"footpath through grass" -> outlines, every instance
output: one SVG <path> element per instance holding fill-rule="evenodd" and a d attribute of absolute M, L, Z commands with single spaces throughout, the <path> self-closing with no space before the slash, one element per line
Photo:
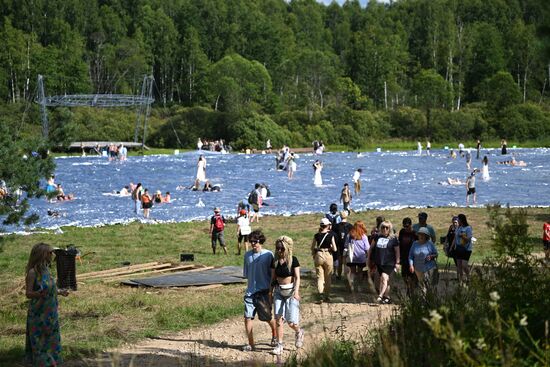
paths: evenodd
<path fill-rule="evenodd" d="M 116 225 L 97 228 L 64 227 L 61 235 L 47 233 L 28 236 L 9 236 L 5 239 L 4 252 L 0 254 L 0 268 L 2 272 L 0 279 L 0 365 L 14 365 L 22 360 L 24 352 L 27 301 L 24 296 L 24 271 L 31 247 L 38 242 L 45 242 L 62 248 L 74 243 L 85 255 L 81 264 L 77 264 L 77 274 L 117 267 L 128 261 L 134 264 L 154 261 L 179 262 L 179 253 L 195 253 L 196 263 L 213 266 L 230 265 L 242 266 L 242 256 L 236 256 L 236 224 L 227 224 L 225 235 L 230 255 L 212 254 L 208 233 L 208 222 L 199 222 L 171 224 L 144 224 Z M 243 285 L 233 285 L 209 290 L 133 288 L 97 281 L 80 282 L 78 290 L 66 298 L 60 297 L 60 319 L 65 358 L 77 358 L 143 338 L 216 322 L 242 313 Z M 285 217 L 262 217 L 260 224 L 253 223 L 253 229 L 262 228 L 268 239 L 266 248 L 273 250 L 275 238 L 284 234 L 294 238 L 295 252 L 303 267 L 313 269 L 313 262 L 308 250 L 322 214 Z M 477 239 L 471 261 L 478 261 L 490 254 L 491 233 L 485 225 L 488 219 L 487 210 L 480 208 L 432 208 L 423 210 L 429 214 L 428 222 L 436 228 L 438 238 L 446 234 L 452 216 L 461 213 L 466 214 Z M 349 221 L 363 220 L 370 228 L 374 225 L 376 216 L 381 215 L 392 222 L 399 231 L 403 217 L 411 217 L 415 223 L 419 209 L 404 209 L 397 211 L 369 211 L 353 214 Z M 528 208 L 529 241 L 534 251 L 542 251 L 541 237 L 543 224 L 550 216 L 550 209 Z M 304 298 L 307 303 L 315 286 L 305 286 Z M 446 262 L 446 256 L 441 256 L 439 261 Z"/>

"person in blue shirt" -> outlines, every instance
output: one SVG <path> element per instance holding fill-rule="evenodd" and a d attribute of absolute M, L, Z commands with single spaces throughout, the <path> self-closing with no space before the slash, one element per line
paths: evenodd
<path fill-rule="evenodd" d="M 462 282 L 464 278 L 468 282 L 470 271 L 468 261 L 469 261 L 473 248 L 472 240 L 473 234 L 472 228 L 468 223 L 466 216 L 463 214 L 458 214 L 458 228 L 456 229 L 453 243 L 454 247 L 454 255 L 457 262 L 457 273 L 459 282 Z"/>
<path fill-rule="evenodd" d="M 428 286 L 435 286 L 438 280 L 437 273 L 437 265 L 436 260 L 438 253 L 436 248 L 430 239 L 431 235 L 429 230 L 425 227 L 418 228 L 417 234 L 418 240 L 414 241 L 410 250 L 408 258 L 410 272 L 416 274 L 418 281 L 418 283 L 424 293 L 427 291 Z"/>
<path fill-rule="evenodd" d="M 255 230 L 249 234 L 249 241 L 252 249 L 246 252 L 244 256 L 243 276 L 247 278 L 247 288 L 244 297 L 244 319 L 245 327 L 248 339 L 248 344 L 243 347 L 243 351 L 253 351 L 255 348 L 253 333 L 253 321 L 256 314 L 261 321 L 268 322 L 271 328 L 272 333 L 271 346 L 276 347 L 278 342 L 276 335 L 275 322 L 272 317 L 272 305 L 270 292 L 271 284 L 271 267 L 274 257 L 272 251 L 261 248 L 267 239 L 261 230 Z"/>

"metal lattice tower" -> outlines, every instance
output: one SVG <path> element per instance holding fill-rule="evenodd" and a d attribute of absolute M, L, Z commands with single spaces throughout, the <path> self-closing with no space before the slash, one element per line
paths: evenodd
<path fill-rule="evenodd" d="M 47 107 L 98 107 L 102 108 L 117 107 L 128 107 L 137 106 L 137 112 L 134 138 L 134 142 L 138 141 L 139 130 L 143 129 L 142 140 L 142 146 L 145 145 L 147 122 L 150 112 L 150 107 L 154 100 L 152 96 L 154 80 L 152 76 L 144 76 L 141 92 L 140 96 L 116 94 L 67 95 L 51 96 L 46 96 L 44 90 L 43 75 L 38 75 L 38 93 L 36 101 L 41 107 L 43 137 L 48 138 L 49 126 L 47 112 Z"/>

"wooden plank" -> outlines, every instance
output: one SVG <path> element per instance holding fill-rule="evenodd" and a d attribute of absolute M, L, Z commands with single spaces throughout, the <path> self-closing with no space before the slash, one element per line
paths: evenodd
<path fill-rule="evenodd" d="M 194 265 L 188 265 L 182 265 L 171 268 L 168 268 L 150 271 L 145 272 L 141 273 L 135 273 L 122 275 L 111 278 L 109 278 L 102 281 L 106 282 L 115 282 L 126 279 L 126 278 L 134 276 L 149 276 L 147 275 L 162 273 L 171 272 L 179 270 L 191 269 L 194 268 Z"/>
<path fill-rule="evenodd" d="M 137 273 L 146 270 L 152 270 L 170 267 L 173 265 L 170 263 L 164 263 L 166 264 L 161 264 L 142 268 L 138 269 L 122 270 L 124 271 L 115 272 L 107 274 L 99 274 L 94 276 L 90 276 L 85 279 L 87 280 L 103 278 L 111 277 L 120 275 Z"/>
<path fill-rule="evenodd" d="M 85 273 L 78 275 L 79 279 L 88 278 L 86 277 L 102 274 L 106 274 L 123 270 L 128 270 L 145 267 L 151 266 L 160 264 L 157 262 L 149 262 L 151 263 L 146 263 L 133 265 L 114 268 L 104 270 Z"/>
<path fill-rule="evenodd" d="M 222 287 L 224 286 L 221 284 L 212 284 L 210 285 L 200 286 L 196 286 L 186 287 L 193 290 L 205 290 L 217 288 Z"/>

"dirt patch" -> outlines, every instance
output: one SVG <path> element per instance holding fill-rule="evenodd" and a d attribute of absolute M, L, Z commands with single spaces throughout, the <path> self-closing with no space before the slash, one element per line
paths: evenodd
<path fill-rule="evenodd" d="M 69 362 L 66 366 L 164 366 L 168 367 L 183 366 L 245 366 L 283 363 L 294 353 L 299 359 L 304 357 L 324 339 L 331 338 L 340 338 L 359 341 L 364 338 L 368 330 L 374 329 L 390 317 L 396 306 L 367 303 L 325 303 L 323 304 L 306 304 L 302 306 L 302 326 L 306 331 L 304 348 L 297 350 L 294 346 L 294 336 L 290 328 L 285 327 L 285 350 L 282 356 L 275 356 L 270 353 L 273 348 L 269 345 L 271 337 L 269 326 L 265 323 L 256 321 L 254 332 L 257 350 L 253 352 L 244 352 L 240 349 L 246 343 L 246 339 L 242 317 L 235 317 L 208 327 L 192 329 L 156 338 L 150 338 L 133 345 L 128 345 L 108 352 L 98 358 Z"/>

